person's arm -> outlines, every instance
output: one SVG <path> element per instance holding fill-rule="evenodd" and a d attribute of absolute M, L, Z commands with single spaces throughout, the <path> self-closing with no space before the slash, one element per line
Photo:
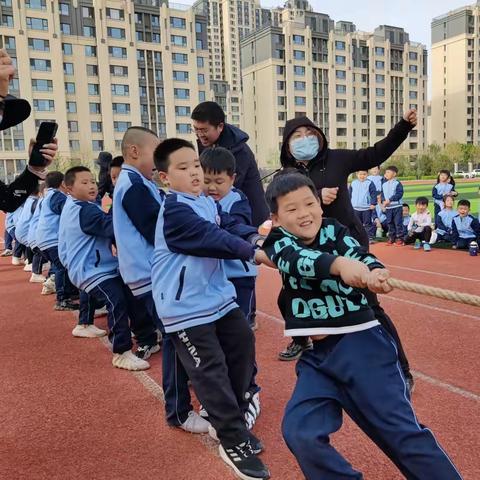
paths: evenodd
<path fill-rule="evenodd" d="M 153 246 L 155 242 L 155 231 L 160 205 L 155 198 L 153 198 L 147 187 L 142 183 L 134 183 L 127 191 L 124 196 L 122 201 L 122 205 L 131 222 L 149 244 Z"/>
<path fill-rule="evenodd" d="M 402 199 L 404 193 L 404 189 L 402 184 L 400 183 L 402 182 L 397 182 L 397 186 L 396 187 L 395 192 L 389 200 L 391 201 L 389 202 L 397 202 Z"/>
<path fill-rule="evenodd" d="M 93 204 L 86 203 L 82 205 L 79 216 L 80 226 L 83 232 L 87 235 L 105 237 L 114 241 L 114 234 L 112 217 Z"/>
<path fill-rule="evenodd" d="M 52 212 L 58 215 L 61 215 L 64 206 L 67 199 L 67 196 L 61 192 L 57 191 L 52 196 L 50 200 L 50 208 Z"/>
<path fill-rule="evenodd" d="M 375 166 L 379 166 L 389 158 L 400 146 L 406 139 L 409 132 L 416 126 L 403 118 L 391 129 L 387 136 L 370 147 L 358 150 L 352 150 L 348 158 L 349 163 L 348 168 L 349 174 L 360 170 L 367 170 Z"/>
<path fill-rule="evenodd" d="M 14 211 L 25 202 L 29 195 L 34 191 L 38 184 L 39 178 L 29 170 L 25 169 L 23 173 L 16 178 L 13 182 L 8 185 L 0 182 L 0 210 L 7 212 L 12 212 Z"/>
<path fill-rule="evenodd" d="M 185 204 L 177 202 L 169 195 L 166 200 L 163 215 L 163 231 L 166 244 L 171 251 L 176 253 L 201 257 L 206 257 L 222 259 L 238 259 L 248 261 L 253 259 L 255 248 L 252 244 L 230 233 L 217 225 L 202 218 L 195 213 L 192 208 Z"/>
<path fill-rule="evenodd" d="M 237 236 L 243 239 L 248 241 L 254 245 L 258 239 L 264 239 L 258 232 L 257 228 L 250 225 L 239 222 L 235 217 L 227 213 L 222 211 L 220 204 L 217 203 L 217 207 L 218 213 L 220 217 L 220 228 L 227 231 L 229 233 Z"/>
<path fill-rule="evenodd" d="M 443 200 L 443 195 L 439 194 L 437 188 L 436 188 L 438 184 L 436 184 L 432 189 L 432 197 L 436 200 Z"/>
<path fill-rule="evenodd" d="M 471 228 L 472 228 L 474 232 L 478 239 L 480 236 L 480 223 L 478 219 L 472 216 Z"/>
<path fill-rule="evenodd" d="M 230 210 L 229 215 L 235 219 L 239 223 L 246 225 L 252 225 L 252 211 L 248 199 L 242 197 L 241 199 L 233 204 Z"/>

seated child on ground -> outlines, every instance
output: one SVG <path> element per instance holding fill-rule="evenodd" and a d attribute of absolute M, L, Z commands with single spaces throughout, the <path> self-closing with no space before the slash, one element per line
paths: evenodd
<path fill-rule="evenodd" d="M 457 214 L 452 221 L 452 241 L 454 249 L 469 249 L 469 244 L 473 241 L 479 241 L 480 235 L 480 224 L 478 219 L 469 214 L 471 205 L 469 200 L 463 199 L 458 201 L 457 210 Z"/>
<path fill-rule="evenodd" d="M 408 226 L 410 222 L 411 217 L 410 212 L 410 208 L 408 204 L 403 202 L 402 207 L 402 219 L 403 231 L 404 237 L 407 236 L 408 232 Z"/>
<path fill-rule="evenodd" d="M 276 265 L 282 276 L 282 315 L 285 320 L 285 335 L 311 336 L 314 348 L 304 351 L 297 364 L 297 383 L 285 411 L 282 428 L 285 441 L 297 460 L 307 480 L 363 478 L 330 443 L 330 436 L 342 426 L 342 410 L 346 411 L 362 430 L 378 445 L 407 478 L 446 480 L 461 479 L 460 475 L 430 430 L 418 423 L 399 364 L 396 344 L 375 318 L 361 289 L 366 288 L 378 293 L 388 293 L 391 289 L 387 282 L 389 274 L 375 257 L 362 248 L 356 240 L 348 235 L 348 229 L 333 219 L 323 218 L 317 191 L 310 179 L 300 174 L 285 174 L 274 179 L 267 189 L 266 196 L 272 213 L 273 229 L 263 245 L 266 256 L 256 258 Z"/>
<path fill-rule="evenodd" d="M 439 213 L 436 218 L 436 228 L 432 235 L 430 243 L 432 244 L 440 242 L 445 242 L 452 243 L 452 235 L 453 231 L 452 226 L 453 218 L 458 214 L 454 208 L 454 203 L 455 201 L 454 196 L 448 194 L 444 196 L 444 207 Z"/>
<path fill-rule="evenodd" d="M 429 244 L 432 233 L 432 221 L 430 212 L 428 210 L 428 199 L 425 197 L 418 197 L 415 202 L 416 211 L 411 217 L 407 227 L 407 234 L 405 238 L 405 244 L 410 244 L 414 243 L 418 240 L 423 243 L 423 247 L 427 251 L 431 250 Z"/>

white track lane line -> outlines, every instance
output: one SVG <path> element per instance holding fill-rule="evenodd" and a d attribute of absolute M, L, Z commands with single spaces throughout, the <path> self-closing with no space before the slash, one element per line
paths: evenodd
<path fill-rule="evenodd" d="M 416 377 L 439 388 L 441 388 L 450 392 L 475 401 L 480 402 L 480 395 L 442 381 L 416 370 L 412 370 L 412 374 Z M 279 318 L 259 310 L 257 310 L 257 314 L 259 314 L 267 319 L 279 324 L 284 324 L 283 320 Z"/>
<path fill-rule="evenodd" d="M 443 273 L 420 269 L 418 269 L 389 264 L 385 264 L 390 268 L 393 268 L 403 270 L 420 273 L 424 273 L 426 274 L 439 276 L 452 278 L 469 281 L 480 282 L 480 278 L 476 278 L 459 276 L 450 274 Z"/>

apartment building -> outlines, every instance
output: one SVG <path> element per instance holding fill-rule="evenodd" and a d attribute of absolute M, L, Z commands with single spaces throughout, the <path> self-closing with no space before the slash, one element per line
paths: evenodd
<path fill-rule="evenodd" d="M 48 0 L 26 0 L 22 2 L 0 0 L 0 43 L 5 47 L 17 66 L 18 76 L 12 81 L 11 93 L 29 100 L 32 106 L 32 116 L 21 125 L 0 133 L 0 179 L 9 180 L 25 166 L 29 138 L 34 138 L 39 124 L 45 120 L 55 120 L 59 125 L 58 133 L 60 156 L 90 163 L 102 149 L 118 153 L 123 132 L 131 125 L 142 125 L 156 131 L 161 137 L 178 136 L 193 140 L 190 117 L 191 111 L 200 102 L 215 97 L 210 83 L 207 26 L 207 18 L 195 12 L 192 8 L 156 0 L 66 0 L 55 2 Z"/>
<path fill-rule="evenodd" d="M 433 19 L 431 24 L 432 46 L 431 54 L 432 62 L 432 81 L 431 118 L 432 128 L 431 137 L 433 142 L 443 146 L 452 142 L 456 142 L 480 145 L 480 7 L 478 3 L 473 5 L 463 7 Z"/>
<path fill-rule="evenodd" d="M 241 46 L 244 111 L 246 129 L 250 136 L 250 144 L 261 167 L 277 167 L 284 124 L 287 119 L 305 114 L 324 130 L 332 148 L 360 148 L 368 146 L 383 138 L 408 108 L 416 108 L 418 112 L 418 126 L 404 143 L 399 152 L 414 156 L 426 146 L 427 106 L 427 54 L 425 45 L 410 41 L 408 33 L 401 28 L 383 25 L 371 32 L 360 32 L 352 22 L 334 22 L 328 15 L 314 12 L 307 1 L 291 1 L 282 11 L 280 26 L 266 26 L 243 38 Z"/>

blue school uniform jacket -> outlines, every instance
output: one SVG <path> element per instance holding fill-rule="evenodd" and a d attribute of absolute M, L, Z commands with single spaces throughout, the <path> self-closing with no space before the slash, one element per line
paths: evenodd
<path fill-rule="evenodd" d="M 377 201 L 377 193 L 376 188 L 373 182 L 367 179 L 364 181 L 357 180 L 353 180 L 349 188 L 350 195 L 353 208 L 358 211 L 365 211 L 370 210 L 370 205 L 376 205 Z"/>
<path fill-rule="evenodd" d="M 438 183 L 433 187 L 432 191 L 432 195 L 434 200 L 434 203 L 438 205 L 443 206 L 443 196 L 453 191 L 453 185 L 449 183 Z"/>
<path fill-rule="evenodd" d="M 40 250 L 46 250 L 50 248 L 58 246 L 58 236 L 60 216 L 67 197 L 64 193 L 56 189 L 49 188 L 45 194 L 41 209 L 36 232 L 36 243 Z"/>
<path fill-rule="evenodd" d="M 44 199 L 41 197 L 35 206 L 34 212 L 31 219 L 28 232 L 27 239 L 28 246 L 32 249 L 37 248 L 36 239 L 36 232 L 40 216 L 41 208 Z"/>
<path fill-rule="evenodd" d="M 104 212 L 96 203 L 81 201 L 69 197 L 65 204 L 60 218 L 58 251 L 60 260 L 67 270 L 71 282 L 80 289 L 88 292 L 105 280 L 118 276 L 118 262 L 112 253 L 111 247 L 114 239 L 112 217 Z"/>
<path fill-rule="evenodd" d="M 452 238 L 454 243 L 460 238 L 464 239 L 468 239 L 480 236 L 480 225 L 478 220 L 471 215 L 463 217 L 457 214 L 452 221 Z"/>
<path fill-rule="evenodd" d="M 219 201 L 219 203 L 223 212 L 227 213 L 240 223 L 246 225 L 252 225 L 251 212 L 250 204 L 247 197 L 239 190 L 233 187 L 228 194 Z M 249 277 L 257 277 L 257 267 L 254 263 L 242 260 L 225 260 L 224 262 L 226 274 L 228 279 Z"/>
<path fill-rule="evenodd" d="M 369 180 L 373 182 L 375 186 L 377 195 L 380 195 L 382 190 L 382 184 L 384 180 L 384 177 L 380 175 L 370 175 L 366 178 Z"/>
<path fill-rule="evenodd" d="M 390 204 L 386 207 L 387 211 L 389 209 L 398 208 L 402 207 L 402 200 L 404 191 L 403 186 L 398 180 L 394 179 L 386 181 L 382 184 L 382 201 L 386 200 L 390 200 Z"/>
<path fill-rule="evenodd" d="M 385 213 L 382 209 L 381 205 L 377 204 L 374 211 L 374 219 L 379 219 L 380 223 L 382 224 L 386 221 L 386 217 Z"/>
<path fill-rule="evenodd" d="M 440 235 L 452 234 L 452 222 L 454 217 L 458 215 L 456 211 L 452 209 L 442 209 L 439 213 L 437 217 L 436 231 Z"/>
<path fill-rule="evenodd" d="M 28 235 L 29 227 L 38 198 L 37 196 L 29 196 L 23 205 L 23 209 L 18 219 L 15 230 L 15 236 L 18 241 L 22 244 L 28 246 Z"/>
<path fill-rule="evenodd" d="M 16 211 L 12 212 L 8 212 L 6 215 L 5 222 L 5 228 L 10 235 L 12 231 L 15 227 L 15 215 Z M 22 206 L 17 209 L 18 210 L 22 208 Z"/>
<path fill-rule="evenodd" d="M 162 199 L 158 187 L 154 182 L 147 179 L 133 166 L 124 164 L 116 184 L 113 196 L 113 223 L 115 234 L 120 273 L 124 281 L 129 287 L 135 297 L 152 291 L 151 272 L 151 264 L 153 256 L 155 233 L 155 228 Z"/>
<path fill-rule="evenodd" d="M 159 214 L 155 239 L 155 249 L 152 265 L 153 296 L 158 315 L 161 319 L 167 333 L 214 322 L 238 306 L 235 302 L 236 293 L 232 283 L 227 280 L 223 259 L 237 259 L 248 261 L 252 259 L 255 250 L 252 244 L 239 237 L 253 241 L 259 237 L 254 227 L 240 224 L 222 211 L 220 206 L 210 197 L 189 195 L 185 193 L 171 192 L 166 197 Z"/>

